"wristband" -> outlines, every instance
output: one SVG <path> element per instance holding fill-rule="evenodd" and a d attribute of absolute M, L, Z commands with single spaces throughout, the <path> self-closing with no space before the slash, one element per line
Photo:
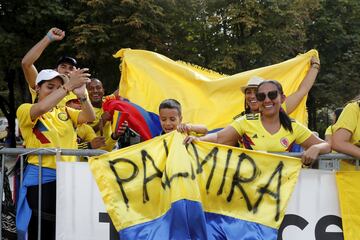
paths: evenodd
<path fill-rule="evenodd" d="M 51 42 L 55 41 L 55 39 L 50 33 L 49 31 L 46 35 L 48 37 L 50 41 Z"/>

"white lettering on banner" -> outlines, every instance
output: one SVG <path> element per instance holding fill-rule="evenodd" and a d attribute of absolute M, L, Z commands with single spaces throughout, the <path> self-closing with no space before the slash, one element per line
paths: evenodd
<path fill-rule="evenodd" d="M 88 163 L 76 162 L 77 163 L 63 162 L 57 162 L 57 211 L 56 240 L 96 240 L 101 239 L 108 240 L 113 240 L 117 239 L 117 233 L 110 222 L 103 203 L 97 186 L 91 174 Z M 343 239 L 339 206 L 334 172 L 317 170 L 302 170 L 300 174 L 299 179 L 289 203 L 284 220 L 279 230 L 278 240 L 338 240 Z"/>

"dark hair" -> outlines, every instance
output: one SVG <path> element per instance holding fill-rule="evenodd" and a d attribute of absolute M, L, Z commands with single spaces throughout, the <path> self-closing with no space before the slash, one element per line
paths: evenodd
<path fill-rule="evenodd" d="M 247 114 L 251 113 L 251 109 L 246 102 L 246 100 L 245 98 L 244 107 L 243 115 L 246 114 Z M 245 91 L 246 93 L 246 90 Z"/>
<path fill-rule="evenodd" d="M 291 119 L 287 114 L 281 106 L 279 113 L 280 122 L 283 127 L 290 132 L 293 133 L 292 125 L 291 124 L 292 120 Z M 282 95 L 284 94 L 282 86 L 278 81 L 274 80 L 265 80 L 259 84 L 258 89 L 263 85 L 267 83 L 269 83 L 275 85 L 277 88 L 278 92 Z"/>
<path fill-rule="evenodd" d="M 337 110 L 336 108 L 334 112 L 335 116 L 334 123 L 336 123 L 339 117 L 343 110 L 343 108 L 337 108 Z"/>
<path fill-rule="evenodd" d="M 90 83 L 95 82 L 99 82 L 103 88 L 104 90 L 105 91 L 102 81 L 97 78 L 90 78 L 90 81 L 87 83 L 86 84 L 87 87 Z"/>
<path fill-rule="evenodd" d="M 56 66 L 57 68 L 60 64 L 65 63 L 67 63 L 72 65 L 76 67 L 77 66 L 77 62 L 76 59 L 68 56 L 61 56 L 58 60 Z"/>
<path fill-rule="evenodd" d="M 181 105 L 177 100 L 173 99 L 166 99 L 162 101 L 159 106 L 159 113 L 161 109 L 166 109 L 164 108 L 172 109 L 176 109 L 178 112 L 180 117 L 182 114 Z"/>

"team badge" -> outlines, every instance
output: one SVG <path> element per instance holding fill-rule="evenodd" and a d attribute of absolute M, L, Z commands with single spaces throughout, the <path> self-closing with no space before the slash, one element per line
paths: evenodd
<path fill-rule="evenodd" d="M 62 120 L 63 121 L 67 121 L 69 118 L 67 114 L 67 113 L 62 112 L 58 114 L 58 119 Z"/>
<path fill-rule="evenodd" d="M 280 142 L 286 149 L 289 145 L 289 140 L 286 138 L 282 138 L 281 137 Z"/>

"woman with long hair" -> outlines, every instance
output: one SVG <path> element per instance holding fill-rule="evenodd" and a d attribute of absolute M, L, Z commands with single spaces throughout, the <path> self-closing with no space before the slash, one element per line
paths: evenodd
<path fill-rule="evenodd" d="M 296 91 L 290 95 L 286 97 L 283 106 L 287 114 L 291 114 L 296 108 L 305 95 L 309 92 L 314 83 L 318 73 L 320 69 L 320 62 L 318 58 L 312 57 L 310 61 L 310 68 L 307 73 L 307 74 Z M 259 104 L 256 98 L 257 89 L 260 83 L 264 80 L 260 77 L 254 76 L 248 81 L 247 85 L 240 87 L 245 96 L 245 104 L 244 109 L 245 109 L 242 113 L 237 116 L 242 115 L 250 113 L 255 113 L 259 112 Z"/>
<path fill-rule="evenodd" d="M 257 89 L 256 96 L 259 106 L 260 113 L 253 113 L 247 114 L 235 120 L 227 127 L 217 132 L 200 137 L 187 136 L 183 143 L 189 143 L 195 140 L 205 141 L 223 144 L 232 146 L 236 146 L 239 140 L 243 147 L 248 149 L 272 152 L 285 152 L 290 150 L 292 145 L 296 143 L 301 145 L 305 150 L 302 156 L 302 161 L 304 165 L 310 165 L 316 160 L 319 154 L 327 153 L 331 151 L 330 145 L 316 136 L 307 128 L 295 120 L 289 118 L 286 112 L 280 107 L 286 98 L 283 92 L 282 86 L 279 82 L 272 80 L 268 80 L 260 83 Z"/>

